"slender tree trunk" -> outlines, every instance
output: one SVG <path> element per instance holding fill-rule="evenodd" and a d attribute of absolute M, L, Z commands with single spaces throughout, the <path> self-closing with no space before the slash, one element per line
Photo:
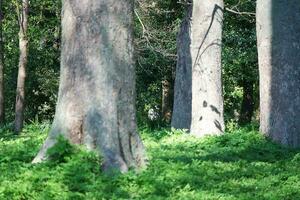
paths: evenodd
<path fill-rule="evenodd" d="M 47 149 L 55 144 L 57 136 L 61 134 L 72 143 L 83 144 L 89 149 L 99 151 L 104 159 L 104 170 L 115 168 L 125 173 L 129 168 L 138 168 L 144 166 L 145 161 L 143 144 L 137 132 L 135 108 L 135 72 L 133 54 L 133 0 L 63 0 L 62 25 L 62 44 L 60 88 L 55 117 L 51 131 L 43 146 L 33 162 L 40 162 L 47 158 L 46 153 Z"/>
<path fill-rule="evenodd" d="M 239 120 L 239 124 L 241 125 L 245 125 L 246 124 L 251 123 L 253 114 L 254 112 L 254 98 L 253 94 L 254 90 L 253 85 L 254 85 L 253 81 L 243 80 L 242 86 L 243 88 L 243 97 L 240 114 Z"/>
<path fill-rule="evenodd" d="M 257 0 L 257 27 L 258 47 L 260 78 L 260 128 L 261 132 L 281 144 L 293 147 L 300 147 L 300 38 L 300 5 L 299 0 L 292 0 L 288 1 L 282 0 Z"/>
<path fill-rule="evenodd" d="M 28 60 L 28 40 L 27 36 L 28 22 L 28 17 L 29 1 L 27 0 L 22 0 L 22 6 L 20 10 L 19 17 L 19 29 L 20 27 L 19 36 L 19 46 L 20 50 L 19 63 L 18 71 L 17 88 L 16 95 L 15 116 L 15 120 L 14 129 L 16 133 L 19 133 L 22 129 L 23 127 L 25 103 L 25 87 L 26 71 L 26 67 Z"/>
<path fill-rule="evenodd" d="M 201 1 L 194 1 L 192 6 L 187 10 L 192 9 L 187 21 L 184 21 L 179 35 L 178 52 L 178 63 L 176 75 L 175 90 L 174 116 L 172 123 L 173 127 L 178 128 L 186 128 L 190 129 L 191 133 L 200 137 L 209 134 L 221 134 L 224 130 L 223 106 L 221 71 L 221 51 L 223 8 L 223 0 L 205 0 Z"/>
<path fill-rule="evenodd" d="M 171 119 L 172 113 L 172 94 L 171 81 L 169 81 L 166 79 L 162 81 L 162 118 L 165 122 L 169 123 Z"/>
<path fill-rule="evenodd" d="M 3 12 L 3 0 L 0 0 L 0 124 L 3 124 L 5 119 L 4 101 L 4 52 L 3 37 L 2 30 Z"/>

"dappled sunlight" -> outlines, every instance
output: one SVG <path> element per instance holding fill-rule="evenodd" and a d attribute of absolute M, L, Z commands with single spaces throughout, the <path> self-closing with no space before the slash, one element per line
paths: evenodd
<path fill-rule="evenodd" d="M 105 199 L 231 199 L 300 199 L 300 193 L 298 189 L 300 185 L 300 155 L 299 151 L 285 148 L 271 142 L 258 133 L 252 128 L 245 128 L 217 137 L 209 136 L 202 139 L 195 138 L 185 132 L 166 129 L 151 131 L 144 129 L 140 130 L 148 152 L 149 164 L 147 169 L 139 173 L 131 172 L 121 175 L 117 173 L 113 176 L 104 175 L 100 168 L 101 161 L 96 154 L 87 152 L 82 147 L 68 146 L 63 143 L 55 147 L 51 155 L 61 156 L 44 163 L 34 165 L 30 163 L 47 133 L 50 126 L 32 125 L 25 128 L 26 136 L 18 138 L 14 137 L 7 131 L 1 139 L 0 152 L 0 199 L 21 199 Z M 59 155 L 53 153 L 60 151 Z"/>

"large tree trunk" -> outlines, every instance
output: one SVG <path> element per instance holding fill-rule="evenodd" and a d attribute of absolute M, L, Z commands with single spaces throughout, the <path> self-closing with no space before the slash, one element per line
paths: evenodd
<path fill-rule="evenodd" d="M 258 48 L 260 76 L 260 128 L 261 132 L 278 142 L 284 145 L 295 147 L 300 147 L 300 38 L 300 5 L 299 0 L 292 0 L 288 1 L 282 0 L 257 0 L 257 26 Z"/>
<path fill-rule="evenodd" d="M 173 110 L 172 117 L 171 126 L 178 129 L 190 129 L 191 121 L 192 91 L 192 62 L 190 44 L 191 46 L 191 26 L 192 8 L 192 4 L 188 4 L 186 10 L 186 15 L 183 20 L 180 29 L 177 39 L 177 63 L 175 80 L 174 89 L 174 95 Z"/>
<path fill-rule="evenodd" d="M 16 95 L 15 116 L 15 121 L 14 128 L 15 132 L 19 133 L 22 130 L 23 126 L 24 116 L 25 90 L 26 68 L 27 63 L 28 59 L 28 40 L 27 36 L 28 22 L 28 17 L 29 1 L 27 0 L 22 0 L 22 6 L 19 12 L 19 29 L 20 27 L 19 36 L 19 45 L 20 51 L 19 62 L 18 71 L 17 88 Z"/>
<path fill-rule="evenodd" d="M 204 0 L 202 1 L 195 1 L 193 11 L 192 42 L 191 48 L 193 64 L 192 87 L 192 117 L 191 132 L 197 136 L 201 136 L 209 134 L 221 134 L 224 130 L 223 107 L 223 97 L 221 62 L 223 16 L 223 0 Z"/>
<path fill-rule="evenodd" d="M 2 30 L 3 12 L 3 2 L 4 1 L 0 0 L 0 124 L 3 124 L 5 119 L 4 101 L 4 52 L 3 37 Z"/>
<path fill-rule="evenodd" d="M 243 94 L 243 98 L 240 112 L 239 121 L 239 125 L 247 125 L 245 124 L 251 123 L 254 111 L 254 84 L 252 80 L 245 80 L 245 77 L 243 81 L 242 80 Z"/>
<path fill-rule="evenodd" d="M 221 70 L 221 51 L 223 8 L 223 0 L 204 0 L 202 1 L 194 1 L 188 21 L 183 21 L 182 31 L 187 30 L 179 35 L 178 59 L 178 63 L 176 75 L 174 113 L 172 126 L 176 128 L 186 128 L 190 129 L 191 133 L 200 137 L 209 134 L 219 134 L 224 131 L 223 104 Z"/>
<path fill-rule="evenodd" d="M 135 108 L 135 71 L 133 57 L 133 0 L 63 0 L 62 25 L 62 44 L 60 88 L 55 117 L 51 131 L 43 146 L 33 162 L 40 162 L 47 158 L 46 153 L 47 149 L 55 144 L 57 136 L 61 134 L 72 143 L 83 144 L 89 149 L 98 151 L 104 158 L 104 170 L 115 168 L 125 172 L 131 167 L 136 168 L 142 167 L 145 163 L 143 144 L 137 132 Z"/>

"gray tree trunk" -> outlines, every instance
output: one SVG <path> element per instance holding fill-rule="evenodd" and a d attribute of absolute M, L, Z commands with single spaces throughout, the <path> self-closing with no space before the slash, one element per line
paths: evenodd
<path fill-rule="evenodd" d="M 261 132 L 278 142 L 284 145 L 294 147 L 300 147 L 300 38 L 300 4 L 299 0 L 292 0 L 288 1 L 282 0 L 257 0 L 257 26 L 258 48 L 260 76 L 260 128 Z"/>
<path fill-rule="evenodd" d="M 130 168 L 138 168 L 145 165 L 144 148 L 141 140 L 137 132 L 135 109 L 135 72 L 133 54 L 133 1 L 129 0 L 116 1 L 112 0 L 63 0 L 62 25 L 62 44 L 60 86 L 56 112 L 51 132 L 33 162 L 40 162 L 47 158 L 46 150 L 55 144 L 57 136 L 61 134 L 72 143 L 85 145 L 88 149 L 98 151 L 104 158 L 103 170 L 118 169 L 124 173 Z"/>
<path fill-rule="evenodd" d="M 25 106 L 24 108 L 25 100 L 25 87 L 26 71 L 26 67 L 28 60 L 28 40 L 27 36 L 28 22 L 28 18 L 29 0 L 22 0 L 21 8 L 19 11 L 19 19 L 18 17 L 20 30 L 19 33 L 19 47 L 20 51 L 19 60 L 18 73 L 17 86 L 16 95 L 15 116 L 14 129 L 16 133 L 18 133 L 22 130 L 23 126 L 24 116 L 24 112 Z"/>
<path fill-rule="evenodd" d="M 190 44 L 191 46 L 191 25 L 192 9 L 192 5 L 187 5 L 186 14 L 182 22 L 179 33 L 177 39 L 177 61 L 175 81 L 174 88 L 174 99 L 171 126 L 178 129 L 190 129 L 191 122 L 192 90 L 192 62 Z"/>
<path fill-rule="evenodd" d="M 182 31 L 179 35 L 178 52 L 178 63 L 176 75 L 175 92 L 174 114 L 177 113 L 173 118 L 172 126 L 176 128 L 188 128 L 192 134 L 199 137 L 210 134 L 221 134 L 224 130 L 223 107 L 222 85 L 221 74 L 221 50 L 222 38 L 223 4 L 223 0 L 205 0 L 201 1 L 194 1 L 192 7 L 188 22 L 184 21 L 182 27 Z"/>
<path fill-rule="evenodd" d="M 0 124 L 3 124 L 5 119 L 4 101 L 4 51 L 3 38 L 2 29 L 3 13 L 3 0 L 0 0 Z"/>

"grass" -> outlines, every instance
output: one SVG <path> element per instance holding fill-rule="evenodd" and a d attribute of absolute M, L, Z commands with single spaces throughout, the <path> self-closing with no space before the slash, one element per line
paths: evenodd
<path fill-rule="evenodd" d="M 152 132 L 146 129 L 140 130 L 146 146 L 150 164 L 147 169 L 138 174 L 133 172 L 121 175 L 116 175 L 112 177 L 104 175 L 99 168 L 101 161 L 95 154 L 89 153 L 78 147 L 61 158 L 41 164 L 35 165 L 30 164 L 50 128 L 47 124 L 27 126 L 21 136 L 15 136 L 5 128 L 0 131 L 0 199 L 16 200 L 53 199 L 89 199 L 173 199 L 188 200 L 192 199 L 231 200 L 255 199 L 262 200 L 276 199 L 281 200 L 300 199 L 300 155 L 299 151 L 281 147 L 266 139 L 251 128 L 236 130 L 219 137 L 208 137 L 200 140 L 196 139 L 181 131 L 161 130 Z"/>

